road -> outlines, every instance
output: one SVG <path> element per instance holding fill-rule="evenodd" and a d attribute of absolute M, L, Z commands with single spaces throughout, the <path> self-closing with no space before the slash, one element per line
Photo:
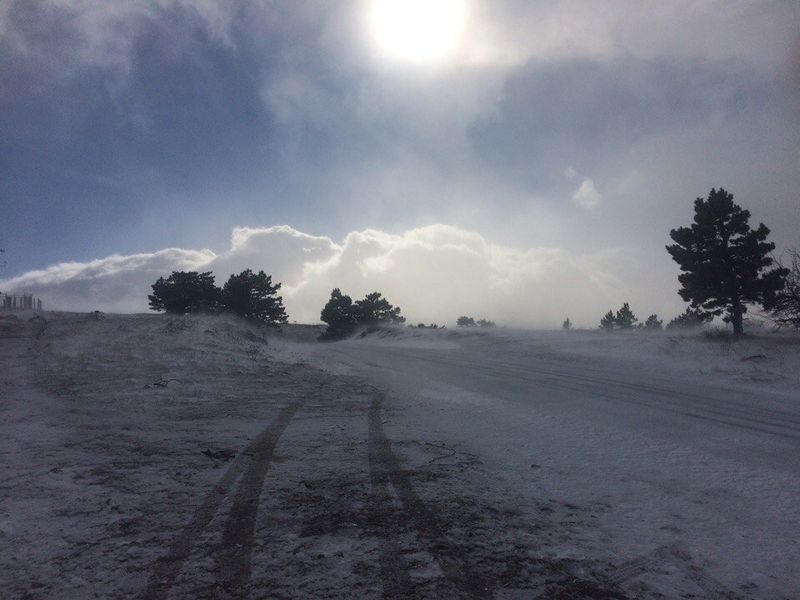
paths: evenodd
<path fill-rule="evenodd" d="M 634 598 L 662 592 L 668 597 L 696 596 L 735 597 L 797 597 L 800 584 L 794 565 L 800 563 L 797 533 L 800 529 L 800 401 L 791 391 L 698 376 L 653 365 L 648 369 L 612 357 L 576 355 L 536 342 L 534 334 L 503 334 L 446 338 L 444 343 L 356 340 L 313 351 L 318 362 L 336 371 L 346 370 L 366 379 L 384 392 L 397 412 L 386 425 L 389 437 L 400 443 L 422 439 L 479 459 L 481 464 L 458 472 L 425 493 L 431 498 L 446 493 L 460 493 L 488 508 L 500 499 L 505 508 L 516 512 L 516 525 L 536 523 L 541 530 L 523 545 L 538 558 L 581 560 L 594 581 L 613 581 Z M 502 537 L 510 523 L 498 523 L 498 538 Z"/>

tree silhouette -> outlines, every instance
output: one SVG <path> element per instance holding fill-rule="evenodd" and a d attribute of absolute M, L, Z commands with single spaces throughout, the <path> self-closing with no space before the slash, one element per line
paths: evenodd
<path fill-rule="evenodd" d="M 611 331 L 619 329 L 627 330 L 633 328 L 638 320 L 635 316 L 630 308 L 629 303 L 625 302 L 622 306 L 616 313 L 610 310 L 601 318 L 600 329 L 607 331 Z"/>
<path fill-rule="evenodd" d="M 232 274 L 222 289 L 222 302 L 225 309 L 245 318 L 271 326 L 275 326 L 287 322 L 288 318 L 282 303 L 282 297 L 277 295 L 277 291 L 282 287 L 280 283 L 273 285 L 270 276 L 261 271 L 254 273 L 249 268 L 236 275 Z"/>
<path fill-rule="evenodd" d="M 668 323 L 666 327 L 668 330 L 677 329 L 688 329 L 697 328 L 710 321 L 713 319 L 713 315 L 704 312 L 704 311 L 687 307 L 684 313 L 674 318 Z"/>
<path fill-rule="evenodd" d="M 616 319 L 613 311 L 609 310 L 601 319 L 600 324 L 600 329 L 607 331 L 611 331 L 615 329 L 616 323 Z"/>
<path fill-rule="evenodd" d="M 466 316 L 460 316 L 457 320 L 457 327 L 475 327 L 476 323 L 474 318 Z"/>
<path fill-rule="evenodd" d="M 189 272 L 175 271 L 166 279 L 160 277 L 152 286 L 153 293 L 148 296 L 150 309 L 156 311 L 164 311 L 170 314 L 184 314 L 201 311 L 214 311 L 219 307 L 220 291 L 215 285 L 213 273 L 209 272 Z"/>
<path fill-rule="evenodd" d="M 400 315 L 401 309 L 393 306 L 378 292 L 368 293 L 363 300 L 355 301 L 354 306 L 356 321 L 361 325 L 398 324 L 405 322 L 405 318 Z"/>
<path fill-rule="evenodd" d="M 565 321 L 564 321 L 562 325 L 562 329 L 568 331 L 572 329 L 572 324 L 568 316 Z"/>
<path fill-rule="evenodd" d="M 780 267 L 766 271 L 775 262 L 769 255 L 775 245 L 765 241 L 770 230 L 762 223 L 754 231 L 749 224 L 750 212 L 733 203 L 733 195 L 721 188 L 711 190 L 706 200 L 696 198 L 694 223 L 689 226 L 671 230 L 670 237 L 676 243 L 665 247 L 682 271 L 678 278 L 682 286 L 678 293 L 683 299 L 690 302 L 692 308 L 698 308 L 711 315 L 723 315 L 723 320 L 732 323 L 736 335 L 743 334 L 743 315 L 747 310 L 747 303 L 758 303 L 769 306 L 774 301 L 776 292 L 784 287 L 784 278 L 789 271 Z"/>
<path fill-rule="evenodd" d="M 616 313 L 614 321 L 617 328 L 625 330 L 632 329 L 638 320 L 630 308 L 629 303 L 626 302 Z"/>
<path fill-rule="evenodd" d="M 364 299 L 354 303 L 350 297 L 342 294 L 338 287 L 331 291 L 331 297 L 321 312 L 321 320 L 328 325 L 326 331 L 320 336 L 319 340 L 333 340 L 342 339 L 353 334 L 358 326 L 370 326 L 392 324 L 402 324 L 406 319 L 400 315 L 401 309 L 393 306 L 378 292 L 369 293 Z"/>
<path fill-rule="evenodd" d="M 651 314 L 647 319 L 644 324 L 644 328 L 648 330 L 661 330 L 662 328 L 663 321 L 659 320 L 656 314 Z"/>
<path fill-rule="evenodd" d="M 348 296 L 342 294 L 338 287 L 332 290 L 330 299 L 321 311 L 321 320 L 328 325 L 327 330 L 320 337 L 320 339 L 330 340 L 341 339 L 350 335 L 354 332 L 357 326 L 356 314 L 353 305 L 352 299 Z"/>

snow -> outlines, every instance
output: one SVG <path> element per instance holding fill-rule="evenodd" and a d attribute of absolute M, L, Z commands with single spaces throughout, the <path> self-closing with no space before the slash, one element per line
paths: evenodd
<path fill-rule="evenodd" d="M 316 343 L 317 326 L 288 326 L 279 334 L 230 318 L 46 313 L 47 323 L 0 321 L 0 574 L 6 598 L 141 597 L 145 598 L 382 597 L 794 598 L 800 595 L 798 532 L 800 528 L 800 339 L 794 334 L 765 334 L 733 343 L 719 335 L 492 330 L 383 330 L 338 343 Z"/>

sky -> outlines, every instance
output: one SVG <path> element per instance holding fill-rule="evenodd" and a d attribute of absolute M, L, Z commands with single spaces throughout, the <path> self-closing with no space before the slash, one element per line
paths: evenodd
<path fill-rule="evenodd" d="M 33 291 L 52 309 L 145 312 L 150 283 L 174 270 L 213 270 L 220 285 L 235 269 L 263 269 L 279 282 L 291 321 L 315 322 L 333 286 L 355 297 L 381 290 L 410 320 L 452 324 L 461 313 L 510 325 L 557 328 L 568 315 L 577 325 L 595 326 L 604 312 L 628 301 L 641 320 L 653 312 L 669 319 L 685 307 L 677 294 L 677 268 L 664 249 L 670 229 L 691 223 L 694 199 L 722 186 L 769 229 L 778 254 L 800 244 L 800 4 L 793 0 L 551 1 L 437 0 L 263 1 L 159 0 L 132 2 L 97 0 L 6 0 L 0 3 L 0 169 L 0 291 Z"/>

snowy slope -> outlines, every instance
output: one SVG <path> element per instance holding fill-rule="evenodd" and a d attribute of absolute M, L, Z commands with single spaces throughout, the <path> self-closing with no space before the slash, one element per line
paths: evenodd
<path fill-rule="evenodd" d="M 23 320 L 14 327 L 5 327 L 0 340 L 1 379 L 2 501 L 0 508 L 0 568 L 4 598 L 46 598 L 137 597 L 144 592 L 158 560 L 165 555 L 215 483 L 271 419 L 293 398 L 318 396 L 317 375 L 308 369 L 272 362 L 264 332 L 233 319 L 103 315 L 47 314 L 48 325 L 38 338 L 39 326 Z"/>

